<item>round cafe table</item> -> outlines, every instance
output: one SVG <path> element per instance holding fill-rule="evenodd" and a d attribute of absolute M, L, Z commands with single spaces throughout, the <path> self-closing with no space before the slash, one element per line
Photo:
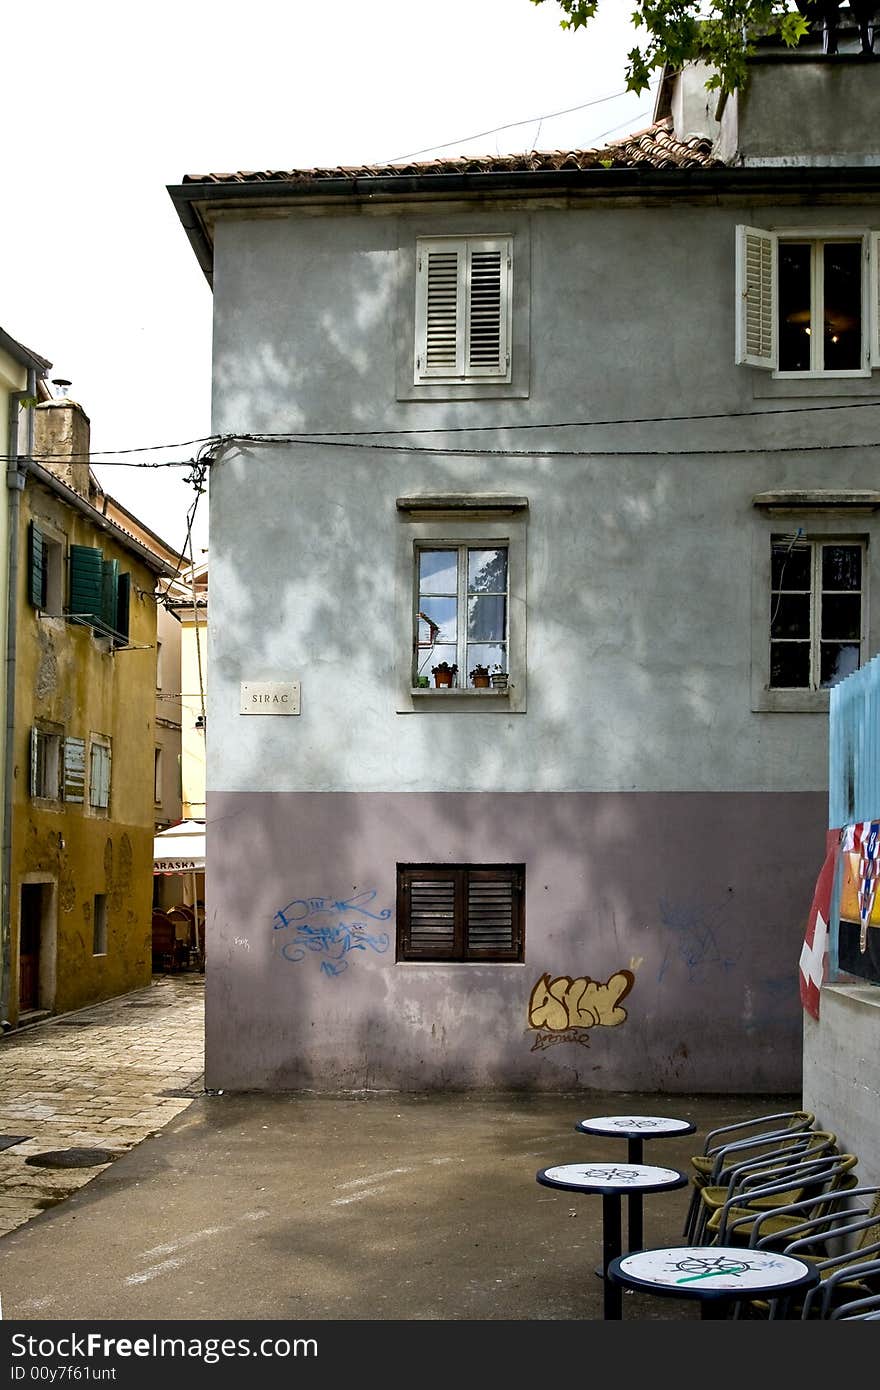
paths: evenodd
<path fill-rule="evenodd" d="M 800 1259 L 768 1250 L 718 1246 L 684 1246 L 630 1252 L 612 1259 L 607 1268 L 607 1281 L 614 1285 L 667 1297 L 680 1297 L 700 1300 L 701 1319 L 725 1319 L 736 1300 L 761 1297 L 782 1298 L 816 1285 L 821 1277 L 817 1268 Z"/>
<path fill-rule="evenodd" d="M 627 1163 L 632 1164 L 642 1164 L 644 1140 L 655 1137 L 686 1135 L 695 1132 L 695 1123 L 678 1118 L 659 1116 L 633 1115 L 607 1115 L 580 1120 L 575 1125 L 576 1130 L 586 1134 L 627 1138 Z M 628 1198 L 628 1248 L 632 1251 L 640 1250 L 643 1245 L 643 1207 L 641 1191 L 632 1191 Z"/>
<path fill-rule="evenodd" d="M 553 1165 L 537 1171 L 536 1181 L 547 1187 L 602 1196 L 604 1301 L 604 1319 L 618 1321 L 621 1317 L 621 1287 L 608 1279 L 608 1268 L 621 1252 L 621 1199 L 623 1194 L 638 1191 L 643 1194 L 679 1188 L 688 1184 L 688 1176 L 679 1170 L 640 1164 L 578 1164 Z"/>

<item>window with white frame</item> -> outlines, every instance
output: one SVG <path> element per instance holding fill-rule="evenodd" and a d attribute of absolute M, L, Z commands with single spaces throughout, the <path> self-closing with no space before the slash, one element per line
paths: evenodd
<path fill-rule="evenodd" d="M 418 238 L 416 249 L 416 317 L 414 351 L 414 383 L 511 382 L 512 236 L 474 237 Z"/>
<path fill-rule="evenodd" d="M 880 253 L 880 233 L 862 229 L 821 231 L 769 230 L 740 225 L 737 229 L 737 321 L 736 362 L 768 369 L 781 377 L 845 377 L 869 375 L 871 368 L 880 367 L 880 290 L 878 286 L 877 258 Z"/>
<path fill-rule="evenodd" d="M 771 536 L 770 643 L 770 688 L 777 690 L 817 690 L 830 688 L 861 665 L 865 630 L 865 547 L 863 541 L 848 538 L 808 539 L 800 528 L 792 534 L 775 533 Z"/>
<path fill-rule="evenodd" d="M 111 781 L 111 748 L 109 739 L 101 735 L 91 735 L 89 766 L 89 806 L 94 811 L 105 811 L 109 808 Z"/>
<path fill-rule="evenodd" d="M 456 546 L 419 545 L 416 549 L 416 635 L 413 686 L 425 685 L 478 688 L 473 675 L 478 669 L 486 672 L 488 685 L 492 673 L 508 672 L 508 546 L 470 543 Z M 441 678 L 442 671 L 451 673 L 449 679 Z"/>
<path fill-rule="evenodd" d="M 398 525 L 395 594 L 395 624 L 399 635 L 394 662 L 397 712 L 401 714 L 465 708 L 508 714 L 527 712 L 527 636 L 526 553 L 529 507 L 528 497 L 499 493 L 414 494 L 396 498 Z M 447 686 L 443 673 L 435 670 L 456 667 Z"/>

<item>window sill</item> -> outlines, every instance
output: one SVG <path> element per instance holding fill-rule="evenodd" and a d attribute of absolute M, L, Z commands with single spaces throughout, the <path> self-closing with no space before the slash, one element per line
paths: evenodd
<path fill-rule="evenodd" d="M 479 712 L 486 714 L 507 715 L 526 713 L 524 683 L 519 682 L 503 690 L 467 688 L 416 688 L 406 687 L 400 691 L 396 709 L 397 714 L 435 714 L 441 709 L 448 713 Z"/>
<path fill-rule="evenodd" d="M 830 689 L 812 690 L 802 689 L 764 689 L 755 696 L 752 707 L 754 712 L 813 713 L 828 713 L 830 704 Z"/>
<path fill-rule="evenodd" d="M 843 376 L 797 376 L 786 374 L 782 376 L 769 375 L 764 369 L 755 369 L 753 379 L 753 399 L 789 398 L 793 397 L 854 396 L 873 395 L 877 388 L 870 372 Z"/>
<path fill-rule="evenodd" d="M 431 687 L 427 688 L 419 687 L 411 689 L 411 694 L 414 699 L 465 699 L 489 700 L 508 699 L 510 692 L 510 687 L 503 689 Z"/>

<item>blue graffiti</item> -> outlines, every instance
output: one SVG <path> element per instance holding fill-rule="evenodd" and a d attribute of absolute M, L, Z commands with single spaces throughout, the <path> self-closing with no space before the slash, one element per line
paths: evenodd
<path fill-rule="evenodd" d="M 347 900 L 338 900 L 323 896 L 294 900 L 277 911 L 273 919 L 275 931 L 300 922 L 316 914 L 331 912 L 357 912 L 378 921 L 388 921 L 393 913 L 390 907 L 382 908 L 379 913 L 370 912 L 365 905 L 378 895 L 374 889 L 364 891 Z"/>
<path fill-rule="evenodd" d="M 736 956 L 728 956 L 722 952 L 716 933 L 715 927 L 708 919 L 704 907 L 685 904 L 676 905 L 662 899 L 659 904 L 661 920 L 666 929 L 677 934 L 677 941 L 666 949 L 658 974 L 658 983 L 662 981 L 673 956 L 677 956 L 686 966 L 689 980 L 693 981 L 709 966 L 719 968 L 725 973 L 737 966 L 741 949 Z"/>
<path fill-rule="evenodd" d="M 282 947 L 281 955 L 293 964 L 303 960 L 309 952 L 323 954 L 327 958 L 321 961 L 320 969 L 326 976 L 337 976 L 347 969 L 349 961 L 345 958 L 352 952 L 372 950 L 382 955 L 389 949 L 390 939 L 388 932 L 376 933 L 370 930 L 368 924 L 363 922 L 340 922 L 335 925 L 300 922 L 291 923 L 297 934 Z"/>

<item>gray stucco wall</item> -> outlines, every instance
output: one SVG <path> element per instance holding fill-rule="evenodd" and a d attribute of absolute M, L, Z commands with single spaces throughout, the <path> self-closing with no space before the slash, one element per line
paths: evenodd
<path fill-rule="evenodd" d="M 835 984 L 822 987 L 818 1021 L 804 1013 L 803 1072 L 803 1104 L 817 1115 L 817 1124 L 837 1134 L 841 1150 L 858 1155 L 858 1181 L 863 1184 L 880 1183 L 880 1074 L 877 1063 L 877 1042 L 880 1035 L 880 988 L 864 984 Z"/>
<path fill-rule="evenodd" d="M 830 411 L 661 423 L 656 418 L 773 410 L 862 400 L 872 382 L 782 382 L 733 364 L 735 224 L 840 226 L 841 208 L 703 207 L 672 199 L 666 207 L 485 206 L 463 210 L 283 215 L 219 223 L 215 245 L 215 428 L 219 433 L 440 430 L 352 449 L 337 444 L 258 442 L 233 447 L 212 471 L 208 782 L 208 1070 L 210 1086 L 580 1084 L 616 1089 L 787 1091 L 799 1087 L 801 1022 L 796 970 L 803 924 L 824 849 L 827 715 L 755 712 L 751 693 L 756 555 L 769 551 L 769 534 L 797 523 L 759 513 L 751 498 L 766 489 L 868 486 L 870 451 L 817 448 L 867 438 L 859 419 Z M 401 494 L 490 492 L 527 495 L 527 708 L 399 713 L 395 682 L 409 655 L 398 617 L 411 577 L 400 568 Z M 526 862 L 528 959 L 522 968 L 393 965 L 393 918 L 388 952 L 367 949 L 336 979 L 273 957 L 272 913 L 291 899 L 367 886 L 393 908 L 396 862 Z M 403 400 L 400 366 L 411 330 L 412 288 L 401 276 L 417 234 L 513 232 L 529 290 L 516 333 L 529 342 L 527 393 Z M 530 1050 L 524 1013 L 533 983 L 546 971 L 599 979 L 640 959 L 625 1026 L 592 1029 L 588 1046 Z M 300 679 L 303 713 L 283 720 L 240 717 L 240 681 Z M 517 431 L 515 426 L 636 419 L 645 423 Z M 690 936 L 701 944 L 695 976 L 672 944 Z M 847 207 L 848 225 L 878 225 L 873 209 Z M 441 432 L 468 426 L 500 426 L 488 437 Z M 402 442 L 450 452 L 398 452 L 383 445 Z M 613 854 L 602 853 L 607 815 L 613 829 Z M 859 516 L 853 529 L 872 535 L 873 517 Z"/>

